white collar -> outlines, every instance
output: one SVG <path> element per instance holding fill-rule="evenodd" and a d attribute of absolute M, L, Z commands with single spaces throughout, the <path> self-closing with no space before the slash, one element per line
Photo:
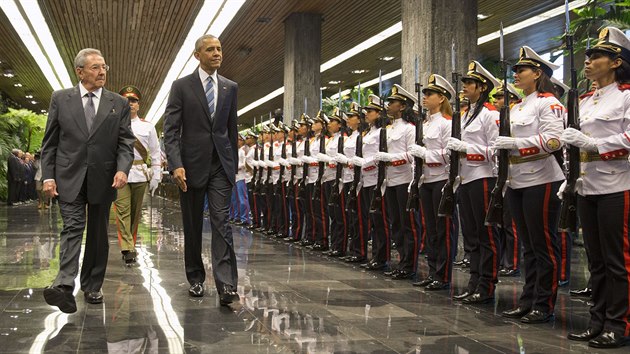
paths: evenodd
<path fill-rule="evenodd" d="M 82 99 L 89 91 L 85 88 L 81 82 L 79 82 L 80 97 L 81 95 Z M 102 87 L 92 92 L 98 100 L 99 99 L 100 99 L 102 92 L 103 88 Z"/>
<path fill-rule="evenodd" d="M 218 82 L 217 74 L 217 70 L 216 69 L 212 75 L 210 75 L 204 70 L 200 67 L 198 69 L 199 75 L 201 80 L 204 84 L 205 85 L 207 81 L 208 77 L 211 77 L 213 81 L 213 83 L 215 86 Z"/>

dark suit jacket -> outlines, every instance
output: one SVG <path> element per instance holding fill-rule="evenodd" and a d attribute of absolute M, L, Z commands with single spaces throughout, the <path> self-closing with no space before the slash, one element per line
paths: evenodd
<path fill-rule="evenodd" d="M 97 113 L 90 132 L 88 132 L 79 86 L 73 88 L 55 91 L 51 98 L 46 129 L 42 144 L 41 162 L 42 180 L 55 179 L 60 200 L 72 203 L 76 198 L 86 177 L 87 179 L 87 197 L 90 204 L 108 203 L 115 199 L 115 189 L 111 187 L 115 173 L 119 170 L 128 174 L 133 160 L 133 145 L 135 138 L 131 130 L 128 100 L 115 93 L 103 89 Z"/>
<path fill-rule="evenodd" d="M 221 164 L 231 184 L 235 185 L 235 178 L 238 162 L 237 133 L 237 98 L 238 84 L 218 74 L 218 90 L 217 105 L 212 125 L 210 121 L 210 115 L 204 89 L 197 69 L 193 74 L 174 81 L 170 93 L 165 113 L 164 126 L 164 139 L 165 149 L 168 161 L 168 167 L 171 172 L 183 166 L 186 172 L 187 185 L 193 188 L 199 188 L 207 186 L 211 168 L 210 164 L 213 150 L 217 151 Z"/>

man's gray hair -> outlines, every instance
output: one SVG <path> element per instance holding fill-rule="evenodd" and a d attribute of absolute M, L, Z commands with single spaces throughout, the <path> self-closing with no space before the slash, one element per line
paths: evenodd
<path fill-rule="evenodd" d="M 101 57 L 103 57 L 102 53 L 97 49 L 90 48 L 86 48 L 79 51 L 74 60 L 74 67 L 77 68 L 82 68 L 85 64 L 87 60 L 87 57 L 91 55 L 97 55 Z"/>
<path fill-rule="evenodd" d="M 195 43 L 195 52 L 199 52 L 200 51 L 203 44 L 203 41 L 207 39 L 217 39 L 219 38 L 215 36 L 210 34 L 205 34 L 197 39 Z"/>

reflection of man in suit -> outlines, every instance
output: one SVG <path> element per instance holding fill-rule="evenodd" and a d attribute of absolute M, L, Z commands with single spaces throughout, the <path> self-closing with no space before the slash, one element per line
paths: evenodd
<path fill-rule="evenodd" d="M 109 245 L 107 235 L 110 206 L 116 195 L 115 191 L 126 184 L 133 157 L 132 146 L 134 139 L 130 126 L 129 106 L 126 99 L 103 88 L 108 68 L 102 55 L 97 49 L 82 49 L 75 57 L 74 66 L 81 83 L 73 88 L 56 91 L 52 94 L 45 134 L 42 144 L 42 167 L 43 190 L 50 197 L 58 196 L 63 225 L 60 246 L 60 270 L 52 286 L 43 291 L 47 304 L 57 306 L 64 312 L 71 313 L 76 311 L 76 304 L 72 292 L 77 273 L 82 239 L 86 223 L 86 205 L 88 215 L 86 244 L 81 273 L 81 288 L 88 303 L 100 303 L 103 299 L 101 289 L 106 269 Z"/>
<path fill-rule="evenodd" d="M 196 40 L 194 55 L 200 63 L 198 70 L 190 75 L 175 81 L 171 89 L 165 114 L 164 127 L 165 149 L 168 161 L 168 167 L 180 189 L 180 200 L 182 212 L 185 242 L 185 267 L 187 278 L 190 284 L 189 294 L 197 298 L 204 295 L 205 270 L 201 256 L 201 250 L 204 200 L 207 192 L 209 202 L 212 237 L 211 246 L 213 275 L 223 306 L 239 299 L 236 290 L 238 277 L 231 228 L 227 222 L 231 192 L 234 185 L 238 158 L 237 141 L 237 84 L 216 73 L 222 62 L 221 42 L 215 36 L 206 35 Z"/>

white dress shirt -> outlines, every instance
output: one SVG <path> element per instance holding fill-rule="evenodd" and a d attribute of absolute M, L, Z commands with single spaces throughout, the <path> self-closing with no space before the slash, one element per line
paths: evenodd
<path fill-rule="evenodd" d="M 102 88 L 100 88 L 94 91 L 93 90 L 94 97 L 92 98 L 95 110 L 95 113 L 97 113 L 102 93 Z M 83 86 L 81 82 L 80 81 L 79 86 L 80 93 L 82 100 L 82 102 L 84 109 L 87 104 L 89 99 L 86 95 L 89 91 Z"/>

